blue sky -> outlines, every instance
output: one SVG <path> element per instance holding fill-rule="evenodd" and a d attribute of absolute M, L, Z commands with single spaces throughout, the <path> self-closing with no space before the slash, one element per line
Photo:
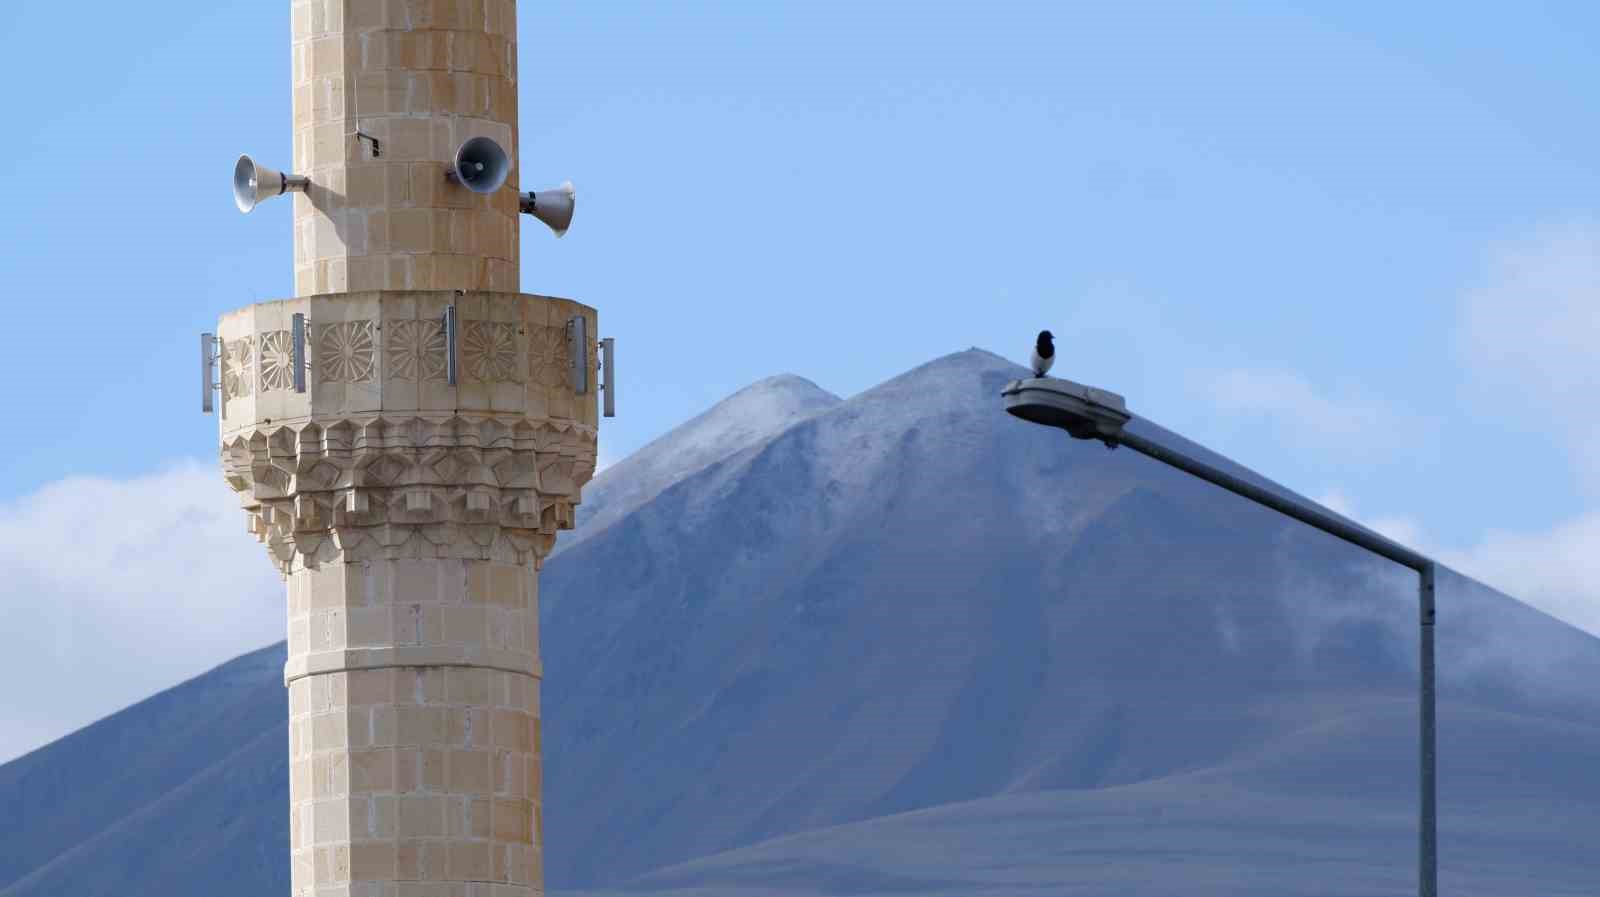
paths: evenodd
<path fill-rule="evenodd" d="M 976 345 L 1023 361 L 1032 332 L 1047 325 L 1062 338 L 1057 374 L 1123 392 L 1133 409 L 1273 477 L 1532 595 L 1576 622 L 1596 590 L 1588 555 L 1600 533 L 1600 423 L 1588 399 L 1600 302 L 1600 125 L 1593 113 L 1600 6 L 1587 4 L 835 2 L 520 3 L 522 161 L 526 188 L 573 179 L 581 202 L 567 239 L 524 227 L 522 289 L 592 303 L 619 349 L 620 415 L 602 428 L 602 459 L 615 460 L 753 379 L 791 371 L 847 396 L 939 355 Z M 78 3 L 64 29 L 61 4 L 22 0 L 0 6 L 0 76 L 12 85 L 0 166 L 8 174 L 0 220 L 0 286 L 10 298 L 0 376 L 10 385 L 8 450 L 0 466 L 0 529 L 38 533 L 87 513 L 118 517 L 122 533 L 153 524 L 164 483 L 213 474 L 216 420 L 196 412 L 196 339 L 224 310 L 291 293 L 290 208 L 272 203 L 243 218 L 234 210 L 226 179 L 239 152 L 283 168 L 290 159 L 289 2 Z M 251 571 L 250 588 L 273 589 L 263 558 Z M 50 575 L 32 567 L 21 579 L 50 594 Z M 1561 562 L 1555 581 L 1516 577 Z M 109 508 L 107 495 L 136 496 L 138 508 Z"/>

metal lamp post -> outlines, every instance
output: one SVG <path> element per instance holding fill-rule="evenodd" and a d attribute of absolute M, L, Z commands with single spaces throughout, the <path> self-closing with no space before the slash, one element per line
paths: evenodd
<path fill-rule="evenodd" d="M 1122 445 L 1286 515 L 1413 570 L 1419 574 L 1420 671 L 1420 764 L 1418 886 L 1419 897 L 1437 897 L 1435 700 L 1434 626 L 1435 622 L 1435 562 L 1396 543 L 1354 525 L 1321 508 L 1293 501 L 1171 448 L 1157 444 L 1123 428 L 1131 418 L 1122 396 L 1063 379 L 1046 377 L 1012 381 L 1002 390 L 1006 411 L 1024 420 L 1065 430 L 1076 439 L 1098 439 L 1111 448 Z"/>

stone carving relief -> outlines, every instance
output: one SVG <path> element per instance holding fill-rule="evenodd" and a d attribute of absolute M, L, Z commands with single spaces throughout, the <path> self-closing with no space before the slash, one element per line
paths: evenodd
<path fill-rule="evenodd" d="M 222 392 L 224 400 L 251 396 L 254 379 L 254 366 L 253 337 L 242 338 L 225 342 L 222 363 Z"/>
<path fill-rule="evenodd" d="M 397 320 L 386 322 L 384 328 L 384 359 L 387 375 L 397 379 L 438 382 L 446 381 L 446 346 L 442 323 L 436 320 Z"/>
<path fill-rule="evenodd" d="M 442 382 L 446 380 L 446 342 L 442 322 L 435 320 L 392 320 L 379 325 L 375 320 L 358 320 L 317 326 L 312 358 L 318 379 L 325 382 L 369 383 L 378 379 L 380 346 L 385 375 L 400 380 Z M 465 321 L 462 328 L 459 347 L 463 375 L 481 382 L 533 383 L 550 389 L 567 385 L 569 362 L 566 330 L 562 327 L 539 325 L 527 327 L 527 367 L 519 363 L 521 329 L 515 324 L 487 321 Z M 243 397 L 257 391 L 287 390 L 293 387 L 292 337 L 288 330 L 272 330 L 224 343 L 223 391 L 226 398 Z"/>
<path fill-rule="evenodd" d="M 565 328 L 550 326 L 530 326 L 529 353 L 529 378 L 531 382 L 551 388 L 566 384 L 569 363 Z"/>
<path fill-rule="evenodd" d="M 460 349 L 463 368 L 468 376 L 483 382 L 523 382 L 517 361 L 517 328 L 514 324 L 486 321 L 467 321 L 464 327 Z"/>
<path fill-rule="evenodd" d="M 557 531 L 573 527 L 574 509 L 595 466 L 595 428 L 566 421 L 529 421 L 519 417 L 464 413 L 444 417 L 377 417 L 260 428 L 236 435 L 221 446 L 224 478 L 243 497 L 251 532 L 266 544 L 274 561 L 286 574 L 297 564 L 313 567 L 337 559 L 347 562 L 381 558 L 452 557 L 538 565 L 553 546 Z"/>
<path fill-rule="evenodd" d="M 290 389 L 293 384 L 293 368 L 292 337 L 288 330 L 272 330 L 259 333 L 260 344 L 258 356 L 259 364 L 259 387 L 262 392 Z"/>
<path fill-rule="evenodd" d="M 316 357 L 320 379 L 330 382 L 372 382 L 376 376 L 376 357 L 375 322 L 368 320 L 321 325 Z"/>

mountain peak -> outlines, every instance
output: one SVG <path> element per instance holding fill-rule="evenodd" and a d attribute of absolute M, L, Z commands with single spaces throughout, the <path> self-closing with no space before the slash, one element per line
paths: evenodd
<path fill-rule="evenodd" d="M 773 375 L 757 380 L 734 393 L 734 396 L 744 392 L 765 389 L 796 390 L 832 395 L 809 379 L 793 373 L 786 372 Z"/>
<path fill-rule="evenodd" d="M 885 382 L 885 386 L 893 383 L 904 382 L 930 385 L 935 382 L 979 378 L 986 380 L 1001 377 L 1008 379 L 1028 376 L 1027 368 L 987 350 L 976 347 L 971 348 L 943 355 L 911 369 L 897 377 Z"/>
<path fill-rule="evenodd" d="M 999 403 L 999 388 L 1009 380 L 1028 376 L 1027 369 L 989 351 L 975 347 L 941 356 L 911 369 L 852 398 L 851 402 L 867 404 L 890 403 L 927 411 L 954 405 L 971 408 L 975 390 Z"/>
<path fill-rule="evenodd" d="M 907 372 L 907 375 L 944 370 L 958 370 L 966 373 L 991 371 L 1011 373 L 1024 372 L 1022 366 L 993 352 L 974 346 L 967 349 L 950 353 L 931 360 Z"/>
<path fill-rule="evenodd" d="M 758 380 L 742 388 L 709 409 L 701 417 L 709 416 L 728 405 L 758 399 L 764 402 L 774 402 L 783 407 L 793 406 L 830 405 L 841 401 L 839 397 L 823 389 L 812 381 L 792 373 L 782 373 Z"/>
<path fill-rule="evenodd" d="M 775 435 L 800 420 L 839 404 L 843 400 L 803 377 L 788 373 L 763 378 L 741 389 L 599 474 L 584 489 L 584 499 L 578 514 L 578 529 L 557 542 L 556 553 L 572 548 L 688 476 Z"/>

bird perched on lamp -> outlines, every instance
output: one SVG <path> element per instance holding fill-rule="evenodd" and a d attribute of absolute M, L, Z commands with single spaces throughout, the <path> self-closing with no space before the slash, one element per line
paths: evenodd
<path fill-rule="evenodd" d="M 1055 359 L 1055 350 L 1052 333 L 1048 330 L 1043 330 L 1038 335 L 1031 357 L 1031 367 L 1035 377 L 1043 377 L 1051 368 Z"/>

